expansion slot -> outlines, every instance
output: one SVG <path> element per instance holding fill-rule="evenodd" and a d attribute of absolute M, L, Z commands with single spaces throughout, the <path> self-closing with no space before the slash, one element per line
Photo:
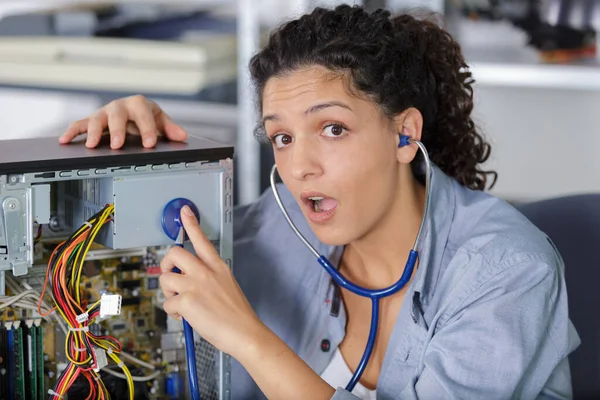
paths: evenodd
<path fill-rule="evenodd" d="M 9 394 L 8 398 L 11 400 L 14 398 L 15 387 L 14 383 L 15 379 L 15 368 L 14 370 L 15 360 L 14 353 L 12 350 L 14 347 L 14 331 L 12 330 L 12 326 L 13 322 L 7 322 L 6 325 L 7 334 L 8 352 L 8 379 L 9 383 L 8 390 Z"/>
<path fill-rule="evenodd" d="M 36 364 L 37 368 L 37 385 L 38 393 L 36 398 L 39 400 L 44 400 L 46 397 L 45 383 L 44 374 L 44 349 L 43 342 L 44 338 L 43 333 L 43 328 L 41 325 L 41 320 L 35 319 L 33 330 L 34 329 L 36 333 L 36 341 L 37 339 L 36 347 L 37 351 L 36 352 L 37 360 Z"/>
<path fill-rule="evenodd" d="M 5 326 L 0 323 L 0 390 L 0 400 L 9 400 L 9 351 L 8 332 Z"/>
<path fill-rule="evenodd" d="M 26 400 L 37 400 L 38 391 L 37 386 L 38 381 L 37 378 L 37 342 L 36 331 L 33 325 L 33 320 L 26 320 L 25 322 L 26 328 L 24 329 L 26 340 L 24 344 L 26 365 L 25 372 L 25 378 Z"/>
<path fill-rule="evenodd" d="M 9 338 L 9 359 L 10 361 L 9 372 L 10 379 L 9 392 L 11 392 L 10 399 L 19 400 L 26 400 L 25 391 L 25 371 L 23 345 L 23 331 L 20 325 L 20 321 L 16 321 L 12 323 L 7 323 L 8 334 Z"/>

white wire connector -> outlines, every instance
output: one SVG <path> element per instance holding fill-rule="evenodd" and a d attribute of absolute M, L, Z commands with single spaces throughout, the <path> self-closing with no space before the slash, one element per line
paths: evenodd
<path fill-rule="evenodd" d="M 96 372 L 108 365 L 108 361 L 107 357 L 106 352 L 104 349 L 97 347 L 93 347 L 93 350 L 95 354 L 96 358 L 96 364 L 93 369 Z"/>
<path fill-rule="evenodd" d="M 89 326 L 87 326 L 76 328 L 69 326 L 68 329 L 69 331 L 76 332 L 89 332 Z"/>
<path fill-rule="evenodd" d="M 104 294 L 101 296 L 100 311 L 100 318 L 103 318 L 107 316 L 112 316 L 119 315 L 121 311 L 121 306 L 122 296 L 117 294 L 118 295 L 110 295 Z"/>
<path fill-rule="evenodd" d="M 90 315 L 86 312 L 77 316 L 76 315 L 76 320 L 78 323 L 82 323 L 88 320 L 89 316 Z"/>

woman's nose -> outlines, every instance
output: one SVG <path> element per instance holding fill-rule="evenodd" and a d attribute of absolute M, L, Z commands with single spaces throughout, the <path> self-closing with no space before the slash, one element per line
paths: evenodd
<path fill-rule="evenodd" d="M 322 169 L 321 164 L 319 161 L 319 154 L 318 150 L 310 140 L 302 139 L 294 141 L 292 152 L 291 172 L 293 177 L 298 180 L 304 180 L 322 174 Z"/>

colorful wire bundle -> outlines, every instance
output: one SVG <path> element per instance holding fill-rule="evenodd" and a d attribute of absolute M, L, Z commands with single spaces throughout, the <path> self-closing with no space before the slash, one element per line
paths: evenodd
<path fill-rule="evenodd" d="M 48 392 L 56 399 L 61 399 L 81 374 L 89 381 L 90 391 L 86 400 L 105 400 L 109 398 L 108 392 L 100 377 L 98 362 L 98 354 L 104 351 L 122 370 L 127 379 L 130 399 L 134 399 L 134 383 L 131 373 L 118 356 L 122 349 L 120 342 L 112 336 L 97 336 L 89 332 L 89 325 L 100 313 L 100 300 L 88 307 L 87 300 L 81 299 L 81 279 L 84 262 L 93 242 L 101 228 L 111 220 L 115 205 L 107 205 L 78 229 L 70 238 L 58 245 L 52 254 L 49 261 L 43 289 L 38 306 L 38 311 L 43 317 L 40 306 L 49 282 L 55 306 L 52 311 L 56 310 L 68 324 L 68 330 L 65 341 L 65 353 L 69 362 L 58 378 L 54 389 Z"/>

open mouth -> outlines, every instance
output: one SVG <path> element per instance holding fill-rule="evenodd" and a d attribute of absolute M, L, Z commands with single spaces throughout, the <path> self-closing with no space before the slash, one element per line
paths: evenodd
<path fill-rule="evenodd" d="M 310 207 L 314 212 L 319 213 L 327 212 L 333 210 L 337 206 L 338 202 L 332 198 L 328 198 L 321 196 L 306 196 L 307 202 Z"/>

